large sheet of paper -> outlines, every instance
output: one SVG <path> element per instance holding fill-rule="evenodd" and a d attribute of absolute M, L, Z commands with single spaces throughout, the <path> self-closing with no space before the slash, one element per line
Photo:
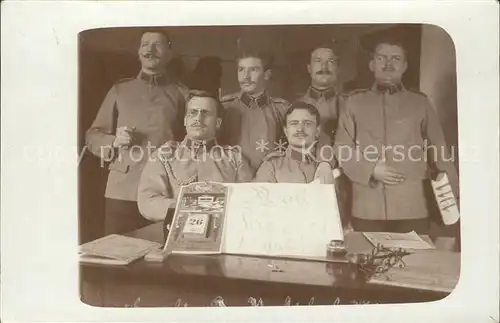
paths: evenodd
<path fill-rule="evenodd" d="M 227 221 L 225 229 L 224 253 L 252 255 L 278 256 L 304 258 L 311 257 L 326 257 L 326 245 L 332 240 L 343 240 L 343 234 L 334 185 L 328 185 L 252 183 L 244 184 L 231 184 L 227 213 Z"/>

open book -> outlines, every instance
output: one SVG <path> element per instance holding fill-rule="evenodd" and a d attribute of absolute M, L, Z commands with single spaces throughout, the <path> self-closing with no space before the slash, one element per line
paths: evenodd
<path fill-rule="evenodd" d="M 213 183 L 194 183 L 181 189 L 169 236 L 165 245 L 165 252 L 195 254 L 215 254 L 219 253 L 264 256 L 300 258 L 326 258 L 326 245 L 332 240 L 344 240 L 334 185 L 326 185 L 258 183 L 225 184 Z"/>
<path fill-rule="evenodd" d="M 127 265 L 134 261 L 139 259 L 146 255 L 151 250 L 161 248 L 161 245 L 155 242 L 148 241 L 141 239 L 133 238 L 115 234 L 112 234 L 81 245 L 79 250 L 80 262 L 87 263 L 105 264 L 114 265 Z"/>

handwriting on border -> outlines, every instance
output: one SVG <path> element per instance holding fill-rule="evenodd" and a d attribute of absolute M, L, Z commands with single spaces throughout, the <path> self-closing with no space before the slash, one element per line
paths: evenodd
<path fill-rule="evenodd" d="M 222 296 L 218 296 L 210 301 L 209 307 L 227 307 L 224 299 Z M 265 306 L 264 301 L 262 298 L 249 297 L 247 301 L 248 305 L 246 306 L 251 306 L 256 307 L 261 306 Z M 371 303 L 371 301 L 361 299 L 359 300 L 350 300 L 345 304 L 359 305 L 378 304 L 376 303 Z M 282 306 L 300 306 L 306 304 L 300 304 L 300 302 L 295 302 L 294 305 L 291 296 L 287 296 Z M 189 307 L 189 303 L 179 298 L 175 303 L 174 307 Z M 307 306 L 313 306 L 316 298 L 313 296 L 308 300 Z M 341 299 L 337 296 L 331 305 L 341 305 Z M 128 307 L 135 307 L 139 306 L 137 301 L 131 306 L 125 306 Z M 269 305 L 272 306 L 277 306 L 275 305 Z"/>

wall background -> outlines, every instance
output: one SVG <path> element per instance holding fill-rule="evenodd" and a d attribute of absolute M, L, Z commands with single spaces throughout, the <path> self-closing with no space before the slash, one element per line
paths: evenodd
<path fill-rule="evenodd" d="M 455 154 L 458 158 L 458 130 L 457 107 L 457 94 L 456 59 L 454 43 L 444 29 L 430 25 L 422 26 L 420 77 L 420 90 L 427 94 L 433 106 L 438 114 L 448 144 L 455 147 Z M 455 164 L 458 169 L 458 159 Z"/>

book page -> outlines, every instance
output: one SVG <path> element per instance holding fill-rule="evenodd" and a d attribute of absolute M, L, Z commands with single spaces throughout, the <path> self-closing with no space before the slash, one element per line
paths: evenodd
<path fill-rule="evenodd" d="M 326 245 L 332 240 L 343 240 L 343 233 L 334 186 L 328 185 L 254 183 L 230 184 L 230 191 L 225 232 L 224 252 L 238 254 L 301 257 L 326 257 Z"/>

